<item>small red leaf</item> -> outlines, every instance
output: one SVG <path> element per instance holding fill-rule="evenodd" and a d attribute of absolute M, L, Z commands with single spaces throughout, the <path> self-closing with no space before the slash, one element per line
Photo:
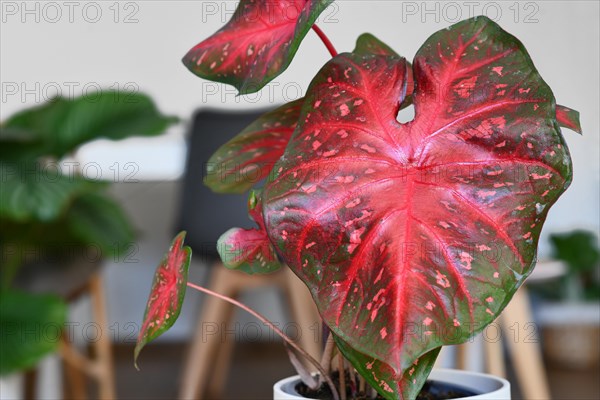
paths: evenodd
<path fill-rule="evenodd" d="M 222 193 L 241 193 L 248 190 L 270 173 L 275 163 L 283 153 L 296 126 L 304 99 L 300 99 L 284 105 L 261 116 L 231 140 L 219 148 L 209 160 L 207 166 L 207 174 L 203 182 L 214 191 Z"/>
<path fill-rule="evenodd" d="M 579 116 L 579 112 L 564 106 L 558 105 L 556 107 L 556 117 L 557 121 L 561 127 L 565 127 L 574 131 L 580 134 L 582 133 Z"/>
<path fill-rule="evenodd" d="M 236 87 L 242 95 L 256 92 L 286 69 L 289 65 L 301 42 L 320 14 L 334 0 L 241 0 L 231 20 L 219 31 L 190 50 L 183 59 L 184 64 L 195 74 L 206 79 L 230 84 Z"/>
<path fill-rule="evenodd" d="M 252 191 L 249 196 L 248 204 L 249 214 L 252 220 L 257 223 L 258 228 L 252 229 L 232 228 L 222 235 L 218 240 L 217 249 L 223 263 L 227 268 L 240 270 L 250 274 L 261 274 L 270 273 L 278 270 L 281 266 L 274 249 L 266 232 L 262 212 L 262 208 L 260 192 Z"/>
<path fill-rule="evenodd" d="M 186 232 L 181 232 L 174 239 L 168 252 L 156 270 L 144 317 L 134 352 L 134 363 L 137 369 L 137 359 L 142 348 L 148 343 L 161 335 L 173 325 L 179 316 L 186 289 L 188 269 L 191 258 L 191 249 L 187 246 L 183 246 Z"/>
<path fill-rule="evenodd" d="M 413 62 L 415 119 L 403 124 L 395 119 L 407 87 L 407 63 L 399 57 L 342 53 L 323 67 L 308 89 L 299 123 L 264 192 L 264 216 L 269 237 L 286 263 L 307 284 L 328 327 L 357 353 L 376 359 L 380 374 L 391 373 L 402 389 L 414 362 L 445 344 L 462 343 L 496 318 L 532 270 L 541 228 L 550 207 L 567 188 L 572 176 L 570 156 L 557 125 L 553 93 L 538 73 L 522 44 L 486 17 L 476 17 L 435 33 L 419 50 Z M 404 389 L 393 395 L 378 387 L 379 393 L 389 398 L 403 398 Z"/>

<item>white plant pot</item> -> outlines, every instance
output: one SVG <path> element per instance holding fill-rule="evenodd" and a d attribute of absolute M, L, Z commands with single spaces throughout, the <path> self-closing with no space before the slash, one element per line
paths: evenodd
<path fill-rule="evenodd" d="M 481 394 L 473 396 L 461 398 L 461 399 L 478 400 L 482 399 L 493 400 L 511 400 L 510 388 L 510 384 L 507 380 L 486 374 L 449 369 L 434 369 L 431 373 L 428 379 L 436 381 L 444 382 L 463 387 L 470 390 Z M 295 387 L 300 381 L 299 375 L 278 381 L 274 386 L 274 400 L 293 400 L 308 399 L 301 396 L 296 392 Z"/>

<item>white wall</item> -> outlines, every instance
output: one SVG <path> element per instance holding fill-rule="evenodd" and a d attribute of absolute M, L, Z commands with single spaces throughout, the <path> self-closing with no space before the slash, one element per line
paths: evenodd
<path fill-rule="evenodd" d="M 77 95 L 83 88 L 104 87 L 137 88 L 152 95 L 165 112 L 188 118 L 197 107 L 207 106 L 240 109 L 279 103 L 300 96 L 312 77 L 328 58 L 328 53 L 312 32 L 308 34 L 291 68 L 259 94 L 246 98 L 236 96 L 232 88 L 204 81 L 191 75 L 179 61 L 189 48 L 221 26 L 235 8 L 235 1 L 163 1 L 119 2 L 119 22 L 115 22 L 115 6 L 113 1 L 76 2 L 71 22 L 66 2 L 2 1 L 1 53 L 2 107 L 0 114 L 2 119 L 23 107 L 43 100 L 57 88 L 67 95 L 72 87 Z M 574 162 L 575 178 L 572 186 L 550 213 L 544 233 L 581 227 L 599 231 L 600 174 L 599 155 L 599 3 L 594 1 L 478 2 L 414 2 L 358 0 L 338 2 L 323 15 L 320 25 L 340 51 L 351 50 L 359 33 L 370 31 L 410 59 L 425 39 L 436 30 L 453 23 L 458 12 L 465 18 L 470 16 L 470 6 L 477 13 L 484 12 L 522 40 L 544 78 L 553 89 L 558 102 L 580 111 L 585 136 L 565 131 Z M 173 179 L 181 172 L 184 151 L 182 137 L 184 126 L 180 125 L 163 138 L 131 140 L 125 148 L 104 144 L 84 149 L 81 160 L 99 162 L 107 168 L 115 162 L 135 161 L 140 168 L 136 177 L 144 179 Z M 109 280 L 112 319 L 124 321 L 139 321 L 138 299 L 145 299 L 152 268 L 139 270 L 139 281 L 128 275 L 126 266 L 112 267 L 108 276 Z M 164 249 L 172 226 L 166 226 L 151 248 Z M 130 14 L 138 22 L 124 23 L 125 16 Z M 103 12 L 98 22 L 92 23 L 99 8 Z M 541 253 L 547 255 L 548 249 L 543 238 Z M 157 217 L 151 209 L 147 218 Z M 35 11 L 24 14 L 24 7 Z M 57 19 L 56 10 L 63 14 Z"/>

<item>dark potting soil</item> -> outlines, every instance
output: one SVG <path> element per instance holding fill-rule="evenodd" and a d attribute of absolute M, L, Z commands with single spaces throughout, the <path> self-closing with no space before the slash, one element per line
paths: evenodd
<path fill-rule="evenodd" d="M 479 394 L 463 387 L 443 382 L 427 380 L 417 398 L 417 400 L 446 400 L 478 395 Z M 304 383 L 300 382 L 295 388 L 300 395 L 311 399 L 328 400 L 333 400 L 332 394 L 327 384 L 323 384 L 319 389 L 313 390 L 307 387 Z M 357 388 L 351 387 L 350 378 L 349 374 L 346 370 L 346 391 L 348 399 L 357 400 L 371 400 L 372 398 L 364 393 L 359 393 L 354 396 L 351 394 L 357 392 Z M 332 375 L 332 380 L 337 387 L 339 387 L 339 375 L 336 370 Z M 378 394 L 374 399 L 379 400 L 385 400 Z M 354 380 L 358 383 L 358 377 Z"/>

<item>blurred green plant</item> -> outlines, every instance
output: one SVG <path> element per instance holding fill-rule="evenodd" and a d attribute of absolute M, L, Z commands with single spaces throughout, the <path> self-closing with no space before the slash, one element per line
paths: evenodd
<path fill-rule="evenodd" d="M 31 294 L 14 288 L 14 280 L 20 268 L 27 263 L 41 261 L 27 256 L 33 254 L 52 254 L 52 259 L 64 262 L 75 247 L 95 246 L 103 257 L 118 257 L 134 240 L 134 230 L 121 208 L 106 192 L 110 182 L 88 179 L 74 168 L 65 168 L 63 161 L 75 152 L 81 145 L 100 138 L 118 140 L 133 136 L 154 136 L 162 133 L 178 118 L 162 115 L 148 95 L 118 91 L 100 91 L 72 99 L 58 97 L 42 105 L 19 112 L 0 125 L 0 244 L 1 252 L 0 357 L 0 375 L 32 367 L 45 355 L 55 350 L 58 340 L 45 340 L 44 335 L 24 335 L 20 333 L 46 326 L 63 326 L 66 314 L 66 304 L 58 296 Z"/>
<path fill-rule="evenodd" d="M 564 262 L 568 268 L 565 276 L 551 282 L 536 285 L 534 290 L 544 298 L 551 300 L 582 301 L 600 301 L 600 252 L 597 235 L 591 231 L 575 230 L 570 232 L 550 235 L 550 239 L 553 249 L 553 257 Z"/>

